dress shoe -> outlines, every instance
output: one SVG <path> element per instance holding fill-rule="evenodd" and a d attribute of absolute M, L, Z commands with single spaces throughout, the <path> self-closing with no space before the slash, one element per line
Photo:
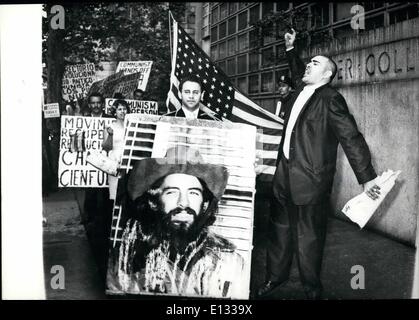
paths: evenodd
<path fill-rule="evenodd" d="M 259 298 L 267 296 L 273 293 L 278 289 L 284 285 L 288 281 L 267 281 L 258 289 L 257 293 L 257 297 Z"/>

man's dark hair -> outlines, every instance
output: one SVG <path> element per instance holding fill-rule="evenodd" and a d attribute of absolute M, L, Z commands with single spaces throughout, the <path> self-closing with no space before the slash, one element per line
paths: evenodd
<path fill-rule="evenodd" d="M 183 84 L 188 81 L 198 83 L 201 89 L 202 92 L 204 90 L 202 90 L 203 88 L 202 83 L 200 79 L 194 75 L 189 75 L 184 77 L 183 77 L 180 82 L 179 86 L 179 90 L 182 91 Z"/>
<path fill-rule="evenodd" d="M 94 92 L 90 94 L 88 98 L 88 103 L 90 103 L 91 99 L 91 97 L 100 97 L 101 99 L 102 104 L 104 101 L 104 99 L 102 94 L 98 92 Z"/>

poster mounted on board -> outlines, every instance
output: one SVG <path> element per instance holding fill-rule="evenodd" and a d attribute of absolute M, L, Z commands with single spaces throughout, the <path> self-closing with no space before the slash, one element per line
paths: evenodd
<path fill-rule="evenodd" d="M 104 131 L 115 119 L 110 118 L 96 117 L 68 116 L 62 116 L 61 121 L 60 151 L 59 160 L 58 187 L 91 187 L 95 188 L 108 187 L 108 179 L 106 173 L 96 168 L 87 162 L 87 156 L 89 151 L 101 151 Z"/>
<path fill-rule="evenodd" d="M 247 125 L 203 120 L 188 120 L 184 118 L 150 116 L 139 114 L 129 114 L 126 118 L 125 146 L 121 162 L 121 176 L 114 208 L 111 232 L 107 280 L 107 294 L 128 294 L 246 299 L 249 295 L 255 185 L 256 127 Z"/>
<path fill-rule="evenodd" d="M 140 113 L 156 115 L 158 114 L 158 103 L 155 101 L 134 100 L 128 99 L 122 99 L 125 100 L 128 104 L 130 114 L 131 113 Z M 112 98 L 109 98 L 105 99 L 105 113 L 107 114 L 111 114 L 111 109 L 113 105 L 114 102 L 119 99 Z"/>
<path fill-rule="evenodd" d="M 86 97 L 92 84 L 93 84 L 95 80 L 95 67 L 94 63 L 85 64 L 67 65 L 65 68 L 62 83 L 62 95 L 64 100 L 69 101 L 73 101 L 77 99 L 81 99 Z"/>

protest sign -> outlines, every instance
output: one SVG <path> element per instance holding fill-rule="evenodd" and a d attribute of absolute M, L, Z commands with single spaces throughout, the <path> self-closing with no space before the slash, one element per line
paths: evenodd
<path fill-rule="evenodd" d="M 134 90 L 138 88 L 138 82 L 142 79 L 143 75 L 141 72 L 137 73 L 124 75 L 122 71 L 120 71 L 106 78 L 99 81 L 93 83 L 89 91 L 89 95 L 93 92 L 98 92 L 102 94 L 106 98 L 112 97 L 117 93 L 121 94 L 124 97 L 132 97 Z"/>
<path fill-rule="evenodd" d="M 130 111 L 130 113 L 140 113 L 157 115 L 158 113 L 158 103 L 155 101 L 132 100 L 129 99 L 124 99 L 128 104 Z M 105 113 L 107 114 L 111 114 L 111 109 L 113 104 L 117 99 L 112 98 L 108 98 L 106 99 L 105 100 Z"/>
<path fill-rule="evenodd" d="M 71 116 L 62 116 L 61 121 L 60 153 L 59 160 L 59 187 L 108 187 L 107 174 L 96 168 L 87 162 L 87 156 L 89 151 L 101 151 L 105 128 L 109 126 L 115 120 L 111 118 Z M 83 141 L 75 146 L 75 140 L 73 137 L 79 138 L 81 136 Z M 83 151 L 75 151 L 77 150 L 85 150 Z"/>
<path fill-rule="evenodd" d="M 153 61 L 121 61 L 118 65 L 116 72 L 120 72 L 121 71 L 126 75 L 134 74 L 138 74 L 137 79 L 138 77 L 138 84 L 137 88 L 142 90 L 145 91 L 148 81 Z"/>
<path fill-rule="evenodd" d="M 110 242 L 110 256 L 108 264 L 107 294 L 142 294 L 241 299 L 247 299 L 249 295 L 255 185 L 256 127 L 248 125 L 204 120 L 188 120 L 184 118 L 154 116 L 139 114 L 128 114 L 126 118 L 125 146 L 121 162 L 121 178 L 118 184 L 118 191 L 113 213 Z M 161 219 L 156 222 L 151 217 L 161 215 L 167 203 L 163 197 L 159 197 L 160 206 L 155 207 L 148 195 L 157 194 L 155 189 L 166 183 L 166 189 L 177 188 L 176 184 L 187 185 L 192 177 L 201 179 L 209 190 L 204 198 L 207 202 L 194 217 L 192 224 L 196 222 L 193 237 L 190 228 L 185 250 L 178 249 L 176 240 L 171 235 L 160 237 L 153 232 L 169 225 Z M 166 154 L 177 154 L 176 148 L 189 148 L 198 161 L 194 160 L 185 164 L 168 161 Z M 180 172 L 175 170 L 188 170 L 187 174 L 167 182 L 168 172 Z M 209 219 L 204 228 L 196 217 L 215 217 Z M 144 200 L 151 206 L 151 212 L 141 204 Z M 219 203 L 216 211 L 214 200 Z"/>
<path fill-rule="evenodd" d="M 68 101 L 72 101 L 86 97 L 87 94 L 91 86 L 95 80 L 95 67 L 94 63 L 90 63 L 86 64 L 68 65 L 65 68 L 62 83 L 62 95 L 64 100 Z"/>
<path fill-rule="evenodd" d="M 60 116 L 59 104 L 57 103 L 51 103 L 49 104 L 44 104 L 43 107 L 44 117 L 47 118 L 55 118 Z"/>

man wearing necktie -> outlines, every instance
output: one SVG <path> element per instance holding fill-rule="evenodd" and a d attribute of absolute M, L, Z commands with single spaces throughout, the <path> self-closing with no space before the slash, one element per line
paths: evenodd
<path fill-rule="evenodd" d="M 265 297 L 275 292 L 287 282 L 294 254 L 295 254 L 301 282 L 308 299 L 320 299 L 322 291 L 320 276 L 321 266 L 326 233 L 329 200 L 336 168 L 337 147 L 340 143 L 359 182 L 370 197 L 376 199 L 379 193 L 379 188 L 375 183 L 376 174 L 371 162 L 371 155 L 369 149 L 352 116 L 342 95 L 329 85 L 337 71 L 336 64 L 327 56 L 314 56 L 306 67 L 297 55 L 293 46 L 297 33 L 293 29 L 291 33 L 285 33 L 286 56 L 297 87 L 290 101 L 292 108 L 285 114 L 284 133 L 279 149 L 277 167 L 273 181 L 273 199 L 271 208 L 270 229 L 268 236 L 267 269 L 266 281 L 257 293 L 257 297 Z"/>

